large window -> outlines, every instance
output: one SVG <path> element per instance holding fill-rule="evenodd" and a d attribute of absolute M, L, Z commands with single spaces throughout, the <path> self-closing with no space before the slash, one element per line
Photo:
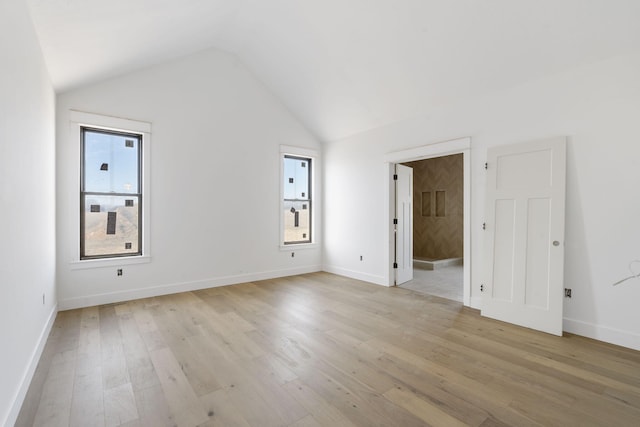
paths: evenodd
<path fill-rule="evenodd" d="M 311 193 L 312 189 L 312 175 L 311 171 L 312 165 L 312 158 L 296 156 L 284 154 L 283 159 L 283 216 L 284 231 L 283 242 L 286 245 L 308 243 L 312 243 L 312 197 Z"/>
<path fill-rule="evenodd" d="M 81 127 L 81 173 L 80 206 L 80 260 L 142 255 L 142 134 L 130 133 L 87 127 Z"/>

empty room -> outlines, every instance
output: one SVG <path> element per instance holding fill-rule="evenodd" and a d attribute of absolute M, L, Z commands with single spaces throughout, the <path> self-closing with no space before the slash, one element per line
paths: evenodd
<path fill-rule="evenodd" d="M 0 426 L 292 426 L 640 426 L 640 61 L 640 2 L 633 0 L 345 0 L 341 1 L 247 0 L 0 0 L 0 225 Z"/>

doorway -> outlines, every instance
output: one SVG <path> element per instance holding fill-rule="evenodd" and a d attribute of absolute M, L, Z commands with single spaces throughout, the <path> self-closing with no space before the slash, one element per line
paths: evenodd
<path fill-rule="evenodd" d="M 447 271 L 457 269 L 451 264 L 462 261 L 462 265 L 457 267 L 458 272 L 451 275 L 459 277 L 462 270 L 462 303 L 466 306 L 471 305 L 471 197 L 471 165 L 470 158 L 471 138 L 461 138 L 396 152 L 385 155 L 386 173 L 389 178 L 389 187 L 386 193 L 389 210 L 388 252 L 389 266 L 389 286 L 397 284 L 397 269 L 392 267 L 399 265 L 396 261 L 396 248 L 400 246 L 406 246 L 405 242 L 398 242 L 396 231 L 398 226 L 394 224 L 396 217 L 396 183 L 393 178 L 397 164 L 405 164 L 452 155 L 460 155 L 462 159 L 462 217 L 462 257 L 453 257 L 463 259 L 452 261 L 448 259 L 437 265 L 434 276 Z M 440 190 L 433 188 L 430 196 L 425 195 L 425 210 L 431 205 L 431 215 L 442 214 L 442 208 L 447 209 L 446 201 L 442 203 L 443 193 L 437 194 Z M 418 281 L 428 270 L 429 266 L 418 265 L 415 271 Z M 415 208 L 422 215 L 422 190 Z M 408 247 L 413 247 L 413 232 L 403 234 L 410 236 L 411 240 Z M 440 198 L 440 211 L 436 213 L 437 204 L 436 197 Z M 445 201 L 448 194 L 444 194 Z M 427 267 L 423 269 L 419 267 Z"/>
<path fill-rule="evenodd" d="M 402 165 L 413 169 L 413 261 L 413 279 L 398 285 L 409 289 L 457 301 L 463 303 L 464 226 L 464 187 L 463 154 L 459 153 L 444 156 L 402 163 Z"/>

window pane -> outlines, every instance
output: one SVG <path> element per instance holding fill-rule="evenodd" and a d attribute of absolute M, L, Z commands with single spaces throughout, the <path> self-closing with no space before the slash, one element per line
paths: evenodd
<path fill-rule="evenodd" d="M 284 157 L 284 199 L 310 199 L 309 191 L 310 160 L 291 157 Z"/>
<path fill-rule="evenodd" d="M 139 154 L 139 135 L 122 135 L 98 132 L 86 129 L 84 133 L 84 191 L 89 192 L 139 193 L 138 182 Z"/>
<path fill-rule="evenodd" d="M 310 202 L 308 201 L 297 202 L 289 201 L 284 201 L 284 243 L 311 242 L 310 231 Z"/>
<path fill-rule="evenodd" d="M 88 257 L 112 255 L 139 254 L 139 196 L 107 196 L 85 195 L 84 200 L 83 221 L 84 249 L 83 257 Z"/>

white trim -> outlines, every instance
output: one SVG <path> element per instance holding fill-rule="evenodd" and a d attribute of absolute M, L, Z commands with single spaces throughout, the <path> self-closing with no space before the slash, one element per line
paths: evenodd
<path fill-rule="evenodd" d="M 151 123 L 147 122 L 111 116 L 97 114 L 73 110 L 69 110 L 69 118 L 71 122 L 94 126 L 102 127 L 114 130 L 143 133 L 151 133 Z"/>
<path fill-rule="evenodd" d="M 72 214 L 68 216 L 69 228 L 73 231 L 69 237 L 73 242 L 73 250 L 69 257 L 69 264 L 71 270 L 108 267 L 116 265 L 127 265 L 151 262 L 150 230 L 151 182 L 151 123 L 135 120 L 73 110 L 69 110 L 69 133 L 68 137 L 76 160 L 74 173 L 74 182 L 79 185 L 71 191 L 80 190 L 80 147 L 81 141 L 80 130 L 81 126 L 87 126 L 109 130 L 137 133 L 142 134 L 142 256 L 130 257 L 119 257 L 100 259 L 80 260 L 80 203 L 79 196 L 75 198 L 71 208 Z"/>
<path fill-rule="evenodd" d="M 340 267 L 329 265 L 323 265 L 323 271 L 334 274 L 378 285 L 389 287 L 389 284 L 387 283 L 387 279 L 383 276 L 372 275 L 358 271 L 347 269 Z"/>
<path fill-rule="evenodd" d="M 74 261 L 70 262 L 70 270 L 77 270 L 109 267 L 131 265 L 147 263 L 151 263 L 151 257 L 147 256 L 132 256 L 130 257 L 117 257 L 101 259 L 94 259 Z"/>
<path fill-rule="evenodd" d="M 280 155 L 287 154 L 301 156 L 314 158 L 319 156 L 319 151 L 312 149 L 303 147 L 299 147 L 286 145 L 280 145 Z"/>
<path fill-rule="evenodd" d="M 305 250 L 310 249 L 317 249 L 320 245 L 316 242 L 312 242 L 314 243 L 298 243 L 288 244 L 286 245 L 281 243 L 280 246 L 280 250 L 283 251 Z"/>
<path fill-rule="evenodd" d="M 440 142 L 389 153 L 384 156 L 385 193 L 389 208 L 384 210 L 384 222 L 389 225 L 385 229 L 385 259 L 388 260 L 386 271 L 386 282 L 391 286 L 394 282 L 394 271 L 392 267 L 394 253 L 393 238 L 394 234 L 392 221 L 395 202 L 394 198 L 395 190 L 393 182 L 389 177 L 393 175 L 393 164 L 421 160 L 455 154 L 463 154 L 464 184 L 464 211 L 463 215 L 464 231 L 464 258 L 463 277 L 464 285 L 463 304 L 470 307 L 472 303 L 471 294 L 471 172 L 470 154 L 471 148 L 471 137 L 463 138 Z"/>
<path fill-rule="evenodd" d="M 37 344 L 32 353 L 28 365 L 7 416 L 3 425 L 8 426 L 14 425 L 18 417 L 39 362 L 48 339 L 53 325 L 55 321 L 58 311 L 58 305 L 54 305 L 50 313 L 47 321 L 38 339 Z"/>
<path fill-rule="evenodd" d="M 640 334 L 585 322 L 568 318 L 563 318 L 563 331 L 585 337 L 636 350 L 640 351 Z"/>
<path fill-rule="evenodd" d="M 471 148 L 471 138 L 469 137 L 462 138 L 439 142 L 425 145 L 404 150 L 387 153 L 384 157 L 384 162 L 397 163 L 401 163 L 409 161 L 415 161 L 429 158 L 445 156 L 451 154 L 456 154 Z"/>
<path fill-rule="evenodd" d="M 289 269 L 274 270 L 237 275 L 219 277 L 188 282 L 167 284 L 143 288 L 84 296 L 59 300 L 58 303 L 61 310 L 67 310 L 134 300 L 138 299 L 191 291 L 250 282 L 278 278 L 322 271 L 321 266 L 317 265 L 311 265 Z"/>
<path fill-rule="evenodd" d="M 470 147 L 471 141 L 469 137 L 468 142 L 467 149 L 462 150 L 463 156 L 463 195 L 464 199 L 463 206 L 463 221 L 464 225 L 463 236 L 463 261 L 466 265 L 463 269 L 463 305 L 474 307 L 471 295 L 472 286 L 471 283 L 471 264 L 472 260 L 471 243 L 471 190 L 471 162 Z"/>

